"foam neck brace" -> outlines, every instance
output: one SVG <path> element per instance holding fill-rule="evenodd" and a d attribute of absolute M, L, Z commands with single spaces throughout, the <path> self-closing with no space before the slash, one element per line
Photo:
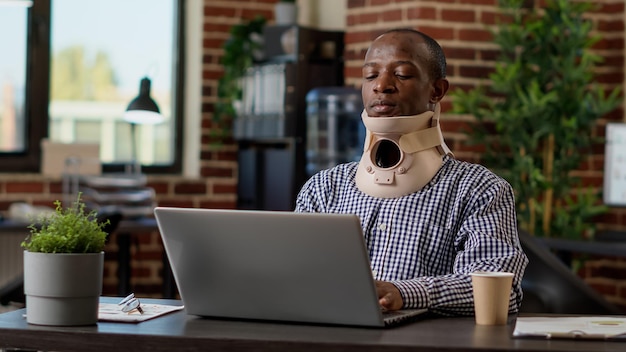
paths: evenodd
<path fill-rule="evenodd" d="M 435 110 L 412 116 L 384 117 L 369 117 L 364 109 L 362 119 L 367 131 L 363 153 L 356 174 L 356 184 L 360 191 L 375 197 L 390 198 L 404 196 L 422 189 L 434 176 L 441 166 L 444 155 L 452 155 L 443 138 L 439 123 L 441 105 L 437 104 Z"/>

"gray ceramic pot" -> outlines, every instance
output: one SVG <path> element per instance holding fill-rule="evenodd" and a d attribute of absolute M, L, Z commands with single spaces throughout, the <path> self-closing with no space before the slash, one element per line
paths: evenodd
<path fill-rule="evenodd" d="M 26 319 L 29 324 L 63 326 L 93 325 L 97 323 L 98 315 L 99 298 L 102 292 L 104 252 L 83 254 L 37 253 L 24 251 L 24 291 L 26 298 Z"/>

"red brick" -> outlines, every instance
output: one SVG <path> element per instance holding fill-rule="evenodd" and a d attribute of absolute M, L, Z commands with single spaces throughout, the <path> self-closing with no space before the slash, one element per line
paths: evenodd
<path fill-rule="evenodd" d="M 216 32 L 229 33 L 231 26 L 232 25 L 216 23 L 211 23 L 205 22 L 203 25 L 203 31 L 206 32 L 210 32 L 214 33 Z"/>
<path fill-rule="evenodd" d="M 236 209 L 236 202 L 232 201 L 203 201 L 201 202 L 200 203 L 200 208 L 213 209 Z"/>
<path fill-rule="evenodd" d="M 348 0 L 347 4 L 347 8 L 350 9 L 360 7 L 365 7 L 365 0 Z"/>
<path fill-rule="evenodd" d="M 161 297 L 162 285 L 159 281 L 156 283 L 152 283 L 132 284 L 132 290 L 136 296 L 142 297 L 159 298 Z"/>
<path fill-rule="evenodd" d="M 496 6 L 498 0 L 463 0 L 462 3 L 466 4 L 483 5 L 487 5 Z"/>
<path fill-rule="evenodd" d="M 147 268 L 142 268 L 134 266 L 134 267 L 131 268 L 131 272 L 132 278 L 146 277 L 150 277 L 150 270 Z"/>
<path fill-rule="evenodd" d="M 624 21 L 622 20 L 598 20 L 596 26 L 596 30 L 604 32 L 623 32 L 624 30 Z"/>
<path fill-rule="evenodd" d="M 351 77 L 360 78 L 358 79 L 362 78 L 362 67 L 346 67 L 344 70 L 346 76 Z"/>
<path fill-rule="evenodd" d="M 603 185 L 603 180 L 602 176 L 583 176 L 582 178 L 581 176 L 582 186 L 585 187 L 597 187 L 601 188 Z"/>
<path fill-rule="evenodd" d="M 377 23 L 379 19 L 379 14 L 377 13 L 369 13 L 367 14 L 362 14 L 354 17 L 355 24 L 360 24 Z"/>
<path fill-rule="evenodd" d="M 590 287 L 596 291 L 601 294 L 607 296 L 613 296 L 617 294 L 617 287 L 613 284 L 588 283 Z"/>
<path fill-rule="evenodd" d="M 484 49 L 479 51 L 479 55 L 478 60 L 481 61 L 497 61 L 498 58 L 500 54 L 500 50 L 495 49 L 495 50 L 488 49 Z"/>
<path fill-rule="evenodd" d="M 595 12 L 600 13 L 605 13 L 609 14 L 624 13 L 624 2 L 615 2 L 611 3 L 596 1 L 596 6 L 599 6 L 598 10 Z"/>
<path fill-rule="evenodd" d="M 267 21 L 275 19 L 274 18 L 274 14 L 273 9 L 271 10 L 261 10 L 257 9 L 251 10 L 244 8 L 241 15 L 243 19 L 248 20 L 246 21 L 253 20 L 255 17 L 260 16 L 266 18 Z"/>
<path fill-rule="evenodd" d="M 14 203 L 14 201 L 10 201 L 0 200 L 0 211 L 7 211 L 9 209 L 10 205 Z"/>
<path fill-rule="evenodd" d="M 203 47 L 206 48 L 222 48 L 223 44 L 225 43 L 225 39 L 217 38 L 206 38 L 204 39 L 203 40 Z"/>
<path fill-rule="evenodd" d="M 398 21 L 402 20 L 402 11 L 400 10 L 389 10 L 391 11 L 387 11 L 383 12 L 381 18 L 383 22 L 391 22 Z"/>
<path fill-rule="evenodd" d="M 423 26 L 419 26 L 419 30 L 427 34 L 432 37 L 437 41 L 446 40 L 450 40 L 454 39 L 454 31 L 452 28 L 448 27 Z"/>
<path fill-rule="evenodd" d="M 487 30 L 475 29 L 462 29 L 458 32 L 459 34 L 458 39 L 463 41 L 478 42 L 491 42 L 493 39 L 492 33 Z"/>
<path fill-rule="evenodd" d="M 156 251 L 150 251 L 142 250 L 135 254 L 134 259 L 139 260 L 144 262 L 151 261 L 159 262 L 163 259 L 163 254 L 162 250 Z"/>
<path fill-rule="evenodd" d="M 624 47 L 624 39 L 623 37 L 615 38 L 607 38 L 603 37 L 592 47 L 595 49 L 603 50 L 607 50 L 612 49 L 612 50 L 623 49 Z"/>
<path fill-rule="evenodd" d="M 447 117 L 442 118 L 440 121 L 441 128 L 444 133 L 447 132 L 463 132 L 470 131 L 472 126 L 465 121 L 458 121 L 452 120 Z"/>
<path fill-rule="evenodd" d="M 373 32 L 368 31 L 364 32 L 363 31 L 359 32 L 349 32 L 344 35 L 344 40 L 346 44 L 363 43 L 369 43 L 375 36 L 371 33 Z"/>
<path fill-rule="evenodd" d="M 463 47 L 450 47 L 448 46 L 443 48 L 446 55 L 447 59 L 455 59 L 472 60 L 476 58 L 477 54 L 476 50 L 471 48 Z"/>
<path fill-rule="evenodd" d="M 212 103 L 202 103 L 201 110 L 202 113 L 210 113 L 214 111 L 214 104 Z"/>
<path fill-rule="evenodd" d="M 441 11 L 441 19 L 446 22 L 475 22 L 475 12 L 471 10 L 449 10 L 445 9 Z"/>
<path fill-rule="evenodd" d="M 162 198 L 158 200 L 159 206 L 168 207 L 189 208 L 193 208 L 194 206 L 193 201 L 187 199 L 183 200 L 166 198 Z"/>
<path fill-rule="evenodd" d="M 600 67 L 614 67 L 619 69 L 620 68 L 624 66 L 624 56 L 622 55 L 615 55 L 606 57 L 608 56 L 603 57 L 603 62 L 602 62 L 597 66 Z"/>
<path fill-rule="evenodd" d="M 223 184 L 215 184 L 212 190 L 214 194 L 236 194 L 237 192 L 237 185 Z"/>
<path fill-rule="evenodd" d="M 407 17 L 409 20 L 418 19 L 423 19 L 421 20 L 427 19 L 431 20 L 436 18 L 437 13 L 435 8 L 431 7 L 418 7 L 414 8 L 411 8 L 407 9 Z"/>
<path fill-rule="evenodd" d="M 604 84 L 615 84 L 615 85 L 623 83 L 624 79 L 624 78 L 623 74 L 615 74 L 615 72 L 608 72 L 606 73 L 600 73 L 596 74 L 596 82 Z"/>
<path fill-rule="evenodd" d="M 206 177 L 233 177 L 234 173 L 232 168 L 228 168 L 208 167 L 202 167 L 201 170 L 201 176 Z"/>
<path fill-rule="evenodd" d="M 182 182 L 184 183 L 174 184 L 174 194 L 206 194 L 207 190 L 206 182 Z"/>
<path fill-rule="evenodd" d="M 495 70 L 492 68 L 480 66 L 460 66 L 459 72 L 461 76 L 466 77 L 476 78 L 483 79 L 488 79 L 490 74 Z"/>
<path fill-rule="evenodd" d="M 169 183 L 165 182 L 160 182 L 149 181 L 148 180 L 147 187 L 154 189 L 155 193 L 160 194 L 167 194 L 169 191 Z"/>
<path fill-rule="evenodd" d="M 348 15 L 346 18 L 346 25 L 349 27 L 353 26 L 356 24 L 358 24 L 358 15 Z"/>
<path fill-rule="evenodd" d="M 43 193 L 44 189 L 43 183 L 39 182 L 30 182 L 8 181 L 6 184 L 6 193 Z"/>
<path fill-rule="evenodd" d="M 219 80 L 224 74 L 224 72 L 220 70 L 221 71 L 211 70 L 204 70 L 202 73 L 202 78 L 206 80 Z"/>
<path fill-rule="evenodd" d="M 42 206 L 54 209 L 56 208 L 56 205 L 54 204 L 56 200 L 63 201 L 62 196 L 54 199 L 44 200 L 46 199 L 38 199 L 33 201 L 32 204 L 32 205 L 37 206 Z"/>
<path fill-rule="evenodd" d="M 213 6 L 204 6 L 204 16 L 207 17 L 234 17 L 236 13 L 236 9 L 232 8 L 219 7 Z"/>

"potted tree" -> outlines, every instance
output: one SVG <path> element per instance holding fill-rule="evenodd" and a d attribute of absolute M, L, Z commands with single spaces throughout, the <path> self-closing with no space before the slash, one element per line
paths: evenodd
<path fill-rule="evenodd" d="M 574 173 L 599 139 L 593 136 L 592 131 L 598 119 L 615 109 L 620 104 L 620 92 L 615 90 L 607 94 L 604 87 L 596 83 L 594 78 L 595 66 L 603 60 L 590 50 L 600 38 L 592 35 L 593 23 L 584 16 L 594 6 L 589 1 L 547 0 L 536 8 L 529 2 L 521 0 L 500 0 L 503 19 L 494 32 L 494 42 L 500 46 L 500 55 L 488 84 L 469 91 L 457 90 L 452 93 L 454 112 L 473 115 L 477 119 L 469 136 L 470 141 L 483 147 L 481 161 L 510 182 L 516 192 L 517 213 L 521 228 L 538 236 L 568 237 L 575 239 L 590 239 L 594 233 L 593 217 L 603 212 L 606 208 L 601 204 L 599 192 L 583 186 L 581 180 Z"/>
<path fill-rule="evenodd" d="M 55 201 L 56 209 L 52 215 L 38 219 L 29 226 L 30 234 L 22 243 L 24 250 L 24 291 L 26 298 L 26 319 L 29 324 L 62 326 L 91 325 L 97 323 L 98 317 L 99 298 L 102 291 L 104 253 L 103 251 L 107 235 L 103 228 L 108 224 L 108 220 L 103 222 L 98 220 L 96 211 L 87 212 L 79 194 L 76 201 L 69 208 L 63 208 L 60 201 Z"/>

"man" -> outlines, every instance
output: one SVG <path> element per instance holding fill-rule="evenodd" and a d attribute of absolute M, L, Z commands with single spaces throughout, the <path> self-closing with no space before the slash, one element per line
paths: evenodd
<path fill-rule="evenodd" d="M 521 279 L 528 260 L 520 247 L 517 231 L 514 196 L 511 186 L 504 180 L 483 167 L 454 159 L 444 142 L 439 126 L 439 104 L 450 86 L 445 77 L 446 66 L 445 57 L 439 44 L 429 36 L 411 29 L 393 29 L 381 35 L 373 41 L 366 54 L 363 69 L 362 97 L 365 109 L 361 116 L 368 132 L 361 161 L 342 164 L 314 175 L 302 188 L 296 202 L 296 212 L 352 213 L 360 217 L 381 307 L 390 310 L 405 308 L 428 308 L 433 312 L 448 315 L 473 315 L 473 299 L 470 273 L 476 271 L 505 271 L 515 273 L 509 307 L 509 312 L 517 312 L 522 298 Z"/>

